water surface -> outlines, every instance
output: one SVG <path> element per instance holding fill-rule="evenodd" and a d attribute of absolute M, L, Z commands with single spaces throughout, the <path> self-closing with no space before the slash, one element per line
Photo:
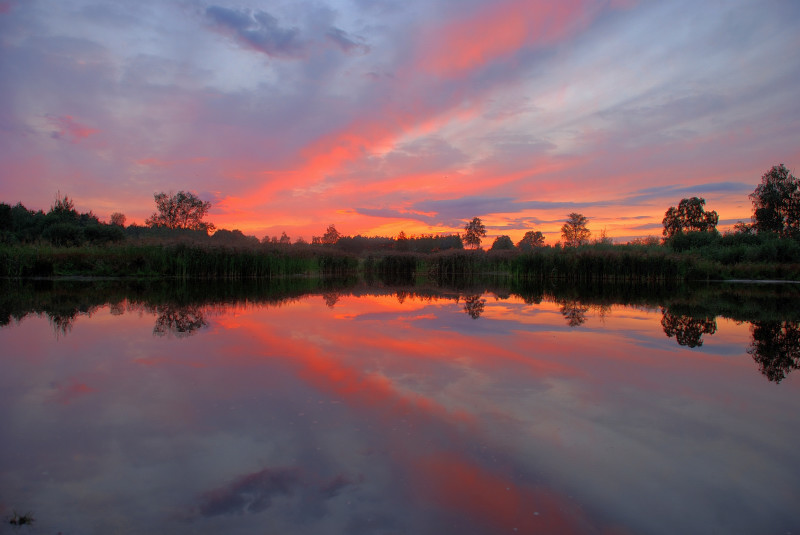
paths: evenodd
<path fill-rule="evenodd" d="M 762 310 L 775 299 L 728 301 L 725 310 L 762 309 L 752 321 L 703 309 L 690 300 L 660 306 L 657 301 L 489 291 L 416 291 L 379 288 L 319 289 L 267 298 L 244 293 L 213 298 L 164 298 L 143 290 L 101 293 L 90 284 L 68 291 L 54 287 L 8 306 L 0 337 L 0 515 L 30 512 L 36 520 L 27 533 L 432 533 L 783 533 L 800 531 L 800 475 L 795 463 L 800 435 L 800 384 L 796 319 L 781 310 Z"/>

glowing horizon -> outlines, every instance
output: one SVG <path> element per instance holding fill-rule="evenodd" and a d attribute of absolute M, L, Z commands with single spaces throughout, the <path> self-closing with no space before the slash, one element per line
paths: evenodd
<path fill-rule="evenodd" d="M 619 241 L 661 233 L 664 212 L 685 197 L 705 197 L 707 209 L 719 212 L 721 231 L 751 218 L 752 208 L 748 197 L 769 167 L 782 163 L 795 172 L 800 161 L 800 107 L 793 89 L 800 80 L 797 31 L 800 4 L 738 0 L 721 7 L 685 1 L 676 2 L 471 0 L 395 1 L 332 0 L 281 4 L 248 0 L 142 2 L 67 0 L 54 4 L 37 0 L 0 0 L 0 201 L 47 211 L 58 191 L 73 198 L 77 209 L 107 220 L 112 212 L 124 212 L 128 223 L 142 224 L 154 209 L 154 192 L 188 190 L 213 203 L 208 219 L 217 226 L 260 237 L 288 234 L 292 240 L 322 235 L 330 223 L 344 235 L 383 236 L 461 233 L 466 222 L 480 216 L 487 228 L 486 248 L 497 235 L 509 235 L 515 243 L 527 230 L 542 230 L 549 245 L 560 239 L 560 228 L 570 211 L 586 215 L 594 238 L 602 231 Z"/>

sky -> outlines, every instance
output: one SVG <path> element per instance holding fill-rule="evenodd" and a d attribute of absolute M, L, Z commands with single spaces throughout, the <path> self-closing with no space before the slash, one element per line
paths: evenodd
<path fill-rule="evenodd" d="M 71 197 L 79 211 L 92 211 L 103 221 L 116 211 L 139 225 L 155 210 L 154 193 L 190 191 L 213 204 L 208 219 L 219 228 L 236 229 L 258 237 L 286 234 L 293 240 L 321 236 L 332 223 L 342 235 L 384 236 L 456 233 L 475 216 L 487 226 L 486 247 L 497 235 L 509 235 L 516 243 L 527 230 L 542 230 L 549 245 L 560 239 L 560 228 L 571 211 L 584 214 L 595 238 L 603 231 L 618 242 L 661 233 L 664 212 L 683 198 L 697 196 L 719 214 L 721 231 L 752 216 L 749 195 L 769 168 L 782 162 L 797 175 L 800 162 L 800 31 L 800 3 L 790 0 L 669 1 L 641 0 L 286 0 L 137 0 L 0 0 L 0 201 L 47 211 L 59 194 Z"/>

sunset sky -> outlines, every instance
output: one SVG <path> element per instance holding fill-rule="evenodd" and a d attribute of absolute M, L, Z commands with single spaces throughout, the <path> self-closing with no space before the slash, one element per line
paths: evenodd
<path fill-rule="evenodd" d="M 506 233 L 516 242 L 528 230 L 543 230 L 550 245 L 560 238 L 559 228 L 570 211 L 584 213 L 595 236 L 603 229 L 618 241 L 661 233 L 664 211 L 685 197 L 700 196 L 720 215 L 720 229 L 751 217 L 748 197 L 769 167 L 783 162 L 797 175 L 800 162 L 800 2 L 789 0 L 672 1 L 596 0 L 208 0 L 0 0 L 0 201 L 47 211 L 59 191 L 73 198 L 78 211 L 93 211 L 104 221 L 117 210 L 139 225 L 154 209 L 154 192 L 189 190 L 214 204 L 208 219 L 221 228 L 236 229 L 258 237 L 287 234 L 293 239 L 321 235 L 332 222 L 343 235 L 382 235 L 459 232 L 471 217 L 481 217 L 491 238 Z"/>

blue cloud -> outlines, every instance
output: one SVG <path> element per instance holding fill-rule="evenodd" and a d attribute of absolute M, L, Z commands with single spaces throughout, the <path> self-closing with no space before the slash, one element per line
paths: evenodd
<path fill-rule="evenodd" d="M 275 17 L 264 11 L 255 11 L 232 9 L 219 6 L 211 6 L 206 9 L 206 15 L 214 24 L 223 29 L 231 32 L 237 41 L 246 46 L 272 57 L 300 58 L 304 56 L 306 51 L 306 45 L 300 38 L 298 28 L 282 28 Z"/>

